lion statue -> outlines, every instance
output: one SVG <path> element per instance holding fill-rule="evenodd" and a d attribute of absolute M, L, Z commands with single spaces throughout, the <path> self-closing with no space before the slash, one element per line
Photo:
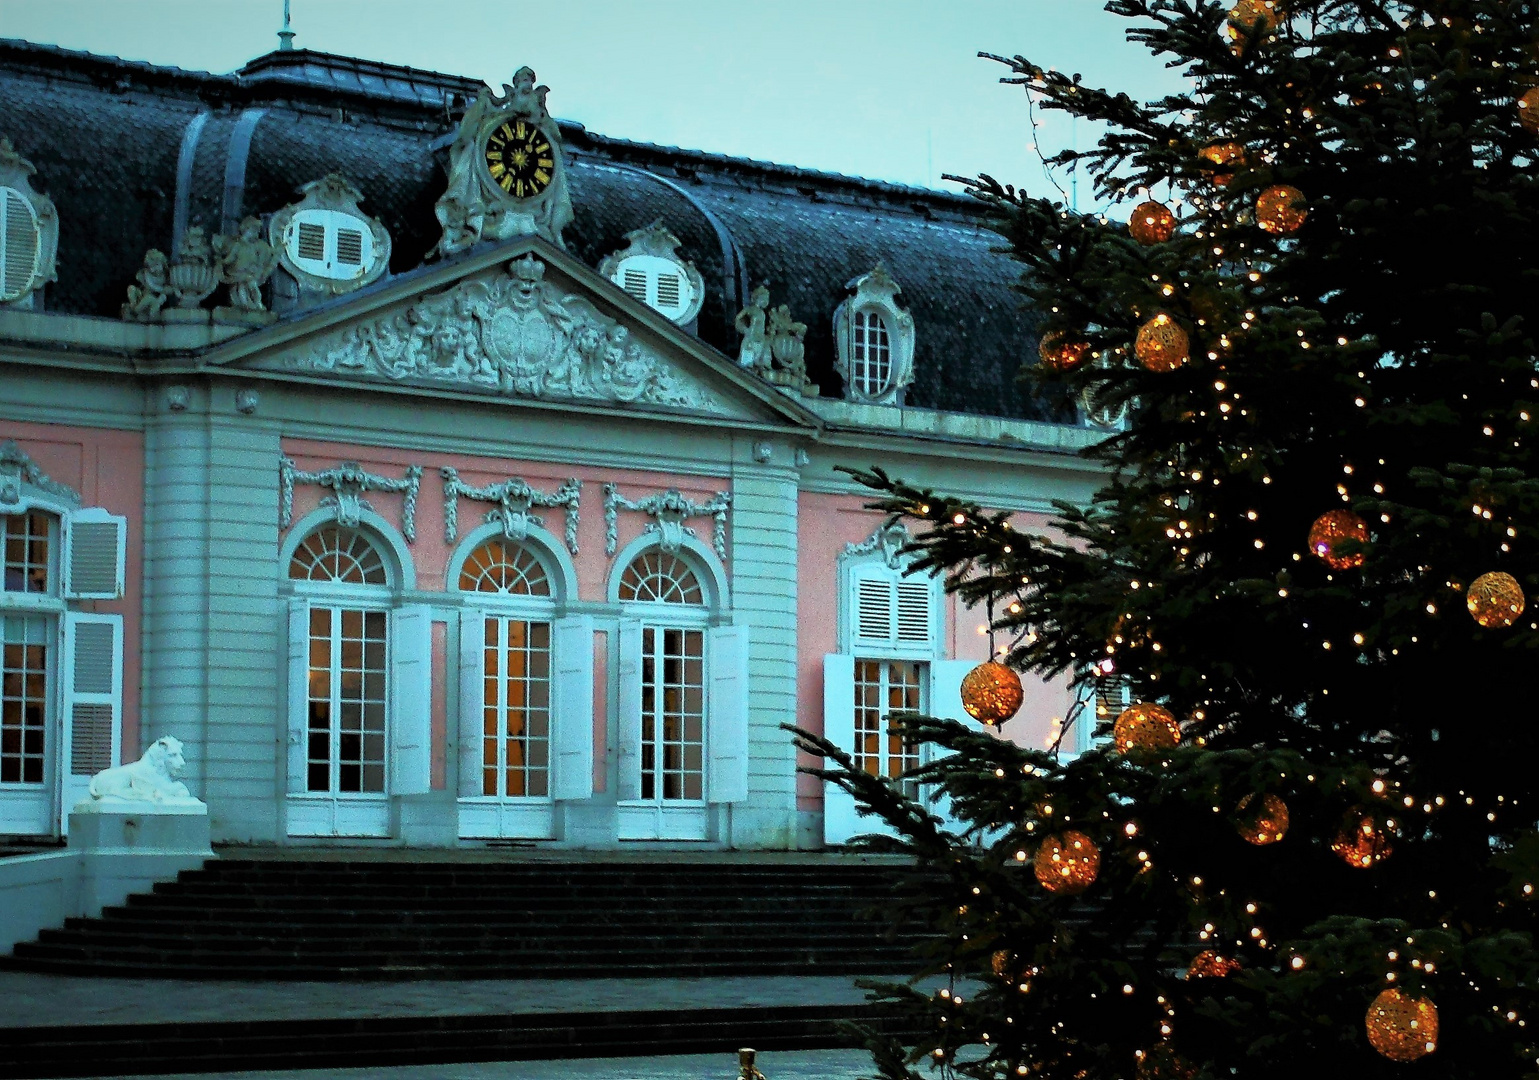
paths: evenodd
<path fill-rule="evenodd" d="M 200 801 L 191 796 L 186 785 L 176 779 L 185 766 L 182 741 L 170 736 L 162 736 L 153 743 L 138 761 L 107 769 L 95 775 L 90 782 L 89 793 L 92 800 L 115 799 L 128 801 L 167 804 L 192 804 Z"/>

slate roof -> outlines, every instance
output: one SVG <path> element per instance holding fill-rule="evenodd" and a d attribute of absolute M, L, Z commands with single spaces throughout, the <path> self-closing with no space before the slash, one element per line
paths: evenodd
<path fill-rule="evenodd" d="M 60 215 L 59 278 L 44 294 L 47 310 L 114 317 L 147 248 L 172 249 L 181 164 L 186 222 L 216 232 L 249 214 L 269 214 L 295 200 L 298 186 L 334 170 L 350 177 L 392 236 L 392 274 L 417 268 L 439 237 L 432 207 L 444 188 L 445 144 L 480 83 L 466 78 L 302 50 L 269 53 L 230 75 L 191 72 L 0 38 L 0 129 L 38 169 L 33 184 L 53 197 Z M 738 350 L 733 320 L 748 289 L 762 282 L 807 325 L 808 372 L 827 396 L 842 397 L 842 382 L 833 369 L 832 315 L 850 280 L 885 261 L 917 323 L 916 380 L 906 393 L 908 405 L 974 414 L 1074 422 L 1074 412 L 1058 395 L 1017 379 L 1023 360 L 1034 359 L 1039 320 L 1012 288 L 1021 267 L 995 250 L 1002 240 L 986 228 L 983 207 L 963 196 L 601 136 L 562 122 L 575 219 L 564 235 L 569 249 L 590 266 L 624 245 L 623 234 L 660 218 L 682 241 L 680 252 L 700 269 L 708 288 L 698 336 L 730 356 Z M 250 141 L 243 171 L 238 152 L 243 132 Z"/>

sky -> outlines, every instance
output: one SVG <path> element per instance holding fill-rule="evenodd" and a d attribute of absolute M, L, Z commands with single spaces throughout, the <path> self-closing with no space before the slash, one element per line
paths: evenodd
<path fill-rule="evenodd" d="M 499 86 L 526 63 L 550 89 L 551 113 L 604 135 L 765 160 L 906 184 L 956 190 L 941 174 L 988 174 L 1038 195 L 1057 196 L 1033 149 L 1025 91 L 997 82 L 1006 69 L 976 53 L 1024 54 L 1043 67 L 1082 73 L 1085 81 L 1147 100 L 1180 90 L 1179 78 L 1122 36 L 1127 21 L 1103 12 L 1100 0 L 499 0 L 290 0 L 296 46 L 479 78 Z M 228 72 L 277 46 L 284 0 L 0 0 L 0 35 L 188 69 Z M 1046 152 L 1094 138 L 1088 126 L 1039 109 L 1038 139 Z M 1088 183 L 1077 194 L 1080 208 L 1092 206 Z M 1058 178 L 1065 191 L 1074 195 L 1069 177 Z"/>

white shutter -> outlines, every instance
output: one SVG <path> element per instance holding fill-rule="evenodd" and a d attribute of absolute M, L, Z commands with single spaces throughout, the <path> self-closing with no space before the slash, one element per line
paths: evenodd
<path fill-rule="evenodd" d="M 389 692 L 391 707 L 389 717 L 391 790 L 398 795 L 427 793 L 431 788 L 431 686 L 432 670 L 431 625 L 432 609 L 424 605 L 410 605 L 395 610 L 391 617 Z"/>
<path fill-rule="evenodd" d="M 856 579 L 854 637 L 864 641 L 890 645 L 893 639 L 893 582 L 884 574 L 867 572 Z"/>
<path fill-rule="evenodd" d="M 618 684 L 615 734 L 618 763 L 618 799 L 635 800 L 641 798 L 641 696 L 642 624 L 637 619 L 620 619 L 618 631 Z"/>
<path fill-rule="evenodd" d="M 14 188 L 0 188 L 0 303 L 18 300 L 32 290 L 36 276 L 40 242 L 39 227 L 35 211 L 28 199 Z"/>
<path fill-rule="evenodd" d="M 484 680 L 486 613 L 476 610 L 463 610 L 460 614 L 460 638 L 458 676 L 459 693 L 458 752 L 459 771 L 458 790 L 460 797 L 482 796 L 484 790 L 482 773 L 485 694 Z"/>
<path fill-rule="evenodd" d="M 309 698 L 309 661 L 310 607 L 306 600 L 298 599 L 290 601 L 288 622 L 287 651 L 287 772 L 289 793 L 301 793 L 307 790 L 307 754 Z"/>
<path fill-rule="evenodd" d="M 854 752 L 854 657 L 846 654 L 828 654 L 824 656 L 823 685 L 823 733 L 825 738 L 847 753 Z M 836 784 L 824 782 L 824 844 L 842 844 L 858 832 L 871 831 L 860 826 L 854 797 Z"/>
<path fill-rule="evenodd" d="M 63 616 L 62 695 L 61 752 L 64 778 L 62 808 L 65 821 L 72 806 L 87 795 L 92 776 L 118 763 L 121 743 L 123 620 L 121 615 L 68 612 Z"/>
<path fill-rule="evenodd" d="M 972 726 L 978 724 L 966 712 L 961 701 L 961 684 L 963 679 L 978 663 L 971 660 L 938 660 L 930 664 L 928 713 L 933 717 L 953 719 Z M 929 809 L 949 824 L 955 821 L 950 812 L 948 800 L 927 790 L 925 796 Z M 923 748 L 927 761 L 932 761 L 950 752 L 931 744 L 926 744 Z"/>
<path fill-rule="evenodd" d="M 901 644 L 928 644 L 932 638 L 932 600 L 934 593 L 932 582 L 927 578 L 915 578 L 896 581 L 896 639 Z"/>
<path fill-rule="evenodd" d="M 711 628 L 708 633 L 708 666 L 709 690 L 707 705 L 707 800 L 714 803 L 742 802 L 748 798 L 748 627 L 742 624 Z"/>
<path fill-rule="evenodd" d="M 67 599 L 117 599 L 123 594 L 127 519 L 98 508 L 84 508 L 65 515 L 63 526 L 63 592 Z"/>
<path fill-rule="evenodd" d="M 553 756 L 554 776 L 551 788 L 552 798 L 559 800 L 584 800 L 593 795 L 593 662 L 594 634 L 592 616 L 579 615 L 557 619 L 552 626 L 554 686 L 553 733 Z"/>

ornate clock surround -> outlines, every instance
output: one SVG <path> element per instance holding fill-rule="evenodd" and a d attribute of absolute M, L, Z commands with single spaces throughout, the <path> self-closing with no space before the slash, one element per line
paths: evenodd
<path fill-rule="evenodd" d="M 536 235 L 563 248 L 562 231 L 573 218 L 558 124 L 546 110 L 545 100 L 549 87 L 537 85 L 533 69 L 520 68 L 500 94 L 486 88 L 467 109 L 450 148 L 449 176 L 444 194 L 434 209 L 443 231 L 435 252 L 442 256 L 456 255 L 484 241 L 506 240 L 521 235 Z M 488 146 L 505 127 L 515 133 L 521 125 L 529 135 L 527 146 L 549 145 L 549 159 L 536 159 L 536 170 L 549 160 L 549 178 L 524 197 L 502 187 L 490 169 Z M 513 141 L 505 136 L 503 146 Z"/>

